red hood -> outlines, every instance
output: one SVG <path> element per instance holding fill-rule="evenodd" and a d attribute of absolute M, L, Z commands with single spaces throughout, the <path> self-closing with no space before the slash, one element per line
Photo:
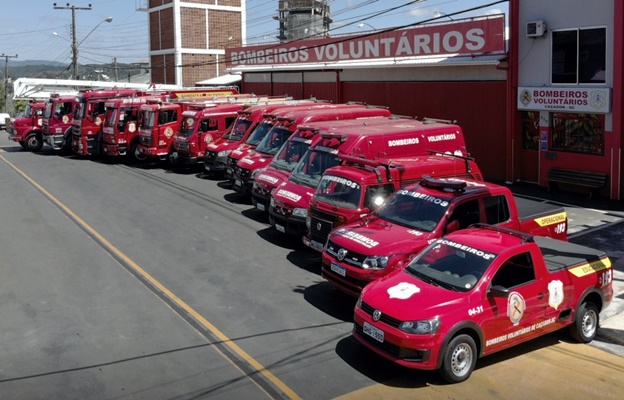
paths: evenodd
<path fill-rule="evenodd" d="M 233 141 L 220 139 L 219 141 L 215 143 L 211 143 L 207 146 L 207 150 L 217 152 L 234 149 L 237 148 L 240 143 L 240 141 Z"/>
<path fill-rule="evenodd" d="M 274 188 L 278 186 L 283 182 L 287 180 L 291 173 L 284 171 L 275 169 L 271 167 L 267 167 L 267 169 L 256 176 L 254 180 L 259 184 L 261 184 L 267 188 Z"/>
<path fill-rule="evenodd" d="M 275 199 L 275 201 L 280 203 L 280 205 L 293 209 L 296 208 L 307 208 L 311 199 L 315 192 L 315 188 L 311 188 L 296 184 L 290 181 L 286 181 L 276 188 L 272 195 Z"/>
<path fill-rule="evenodd" d="M 365 287 L 362 293 L 362 300 L 372 307 L 390 315 L 394 318 L 404 321 L 440 317 L 459 309 L 467 309 L 469 301 L 470 293 L 456 292 L 424 282 L 402 270 L 400 270 L 387 276 L 377 280 Z"/>
<path fill-rule="evenodd" d="M 254 148 L 256 148 L 246 144 L 241 144 L 235 149 L 230 153 L 229 157 L 238 160 L 245 156 Z"/>
<path fill-rule="evenodd" d="M 272 161 L 273 157 L 272 155 L 265 154 L 257 152 L 251 150 L 245 157 L 240 158 L 237 165 L 243 168 L 254 170 L 265 167 Z"/>
<path fill-rule="evenodd" d="M 330 234 L 329 239 L 339 246 L 358 253 L 371 256 L 376 255 L 393 255 L 417 253 L 429 244 L 431 240 L 437 239 L 436 235 L 430 232 L 425 232 L 391 223 L 379 218 L 372 216 L 368 216 L 333 230 Z"/>

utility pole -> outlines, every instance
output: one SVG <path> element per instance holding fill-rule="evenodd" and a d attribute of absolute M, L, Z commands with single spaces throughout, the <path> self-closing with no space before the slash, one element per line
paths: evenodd
<path fill-rule="evenodd" d="M 4 81 L 4 112 L 7 113 L 7 109 L 8 105 L 7 106 L 8 98 L 8 62 L 10 58 L 18 58 L 18 55 L 13 56 L 7 55 L 3 53 L 0 57 L 4 57 L 5 59 Z"/>
<path fill-rule="evenodd" d="M 53 3 L 54 9 L 68 9 L 72 11 L 72 46 L 71 44 L 72 51 L 72 55 L 73 79 L 79 79 L 78 74 L 78 47 L 76 34 L 75 10 L 92 10 L 90 3 L 87 7 L 77 7 L 68 3 L 66 6 L 57 6 L 57 3 Z"/>
<path fill-rule="evenodd" d="M 113 59 L 114 81 L 117 82 L 118 82 L 118 70 L 117 59 L 115 56 Z"/>

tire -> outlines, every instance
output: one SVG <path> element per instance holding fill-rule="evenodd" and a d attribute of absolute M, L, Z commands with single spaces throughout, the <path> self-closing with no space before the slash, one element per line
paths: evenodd
<path fill-rule="evenodd" d="M 72 147 L 72 135 L 71 128 L 70 128 L 65 132 L 64 136 L 64 140 L 63 145 L 61 149 L 61 153 L 65 155 L 69 155 L 74 153 Z"/>
<path fill-rule="evenodd" d="M 26 148 L 25 143 L 24 141 L 18 141 L 19 145 L 24 149 Z"/>
<path fill-rule="evenodd" d="M 576 313 L 574 322 L 570 327 L 570 334 L 574 340 L 583 343 L 590 343 L 596 336 L 599 325 L 599 311 L 597 306 L 590 302 L 583 302 L 578 308 Z"/>
<path fill-rule="evenodd" d="M 35 152 L 40 151 L 43 145 L 42 137 L 36 133 L 32 132 L 27 135 L 24 141 L 25 149 L 29 151 Z"/>
<path fill-rule="evenodd" d="M 138 146 L 139 142 L 136 140 L 132 143 L 131 143 L 130 147 L 127 151 L 127 155 L 126 156 L 128 161 L 132 163 L 137 163 L 145 161 L 148 157 L 138 151 Z"/>
<path fill-rule="evenodd" d="M 457 383 L 462 382 L 468 379 L 475 367 L 477 358 L 477 350 L 475 342 L 471 336 L 464 334 L 460 334 L 451 340 L 444 351 L 444 355 L 440 372 L 441 376 L 449 383 Z"/>

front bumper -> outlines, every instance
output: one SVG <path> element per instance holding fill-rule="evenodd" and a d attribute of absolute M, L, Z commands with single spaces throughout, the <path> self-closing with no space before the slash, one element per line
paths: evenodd
<path fill-rule="evenodd" d="M 292 216 L 286 217 L 285 215 L 276 212 L 274 207 L 269 207 L 269 221 L 274 228 L 280 232 L 287 234 L 301 237 L 307 233 L 307 229 L 304 217 Z"/>

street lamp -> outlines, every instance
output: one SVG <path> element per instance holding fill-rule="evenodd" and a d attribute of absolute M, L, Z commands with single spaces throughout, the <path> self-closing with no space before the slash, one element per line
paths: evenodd
<path fill-rule="evenodd" d="M 77 44 L 76 43 L 75 29 L 72 30 L 73 35 L 72 46 L 72 50 L 73 58 L 72 56 L 73 71 L 74 79 L 79 79 L 78 74 L 78 47 L 98 28 L 102 23 L 106 22 L 110 23 L 113 19 L 112 17 L 108 17 L 100 22 Z"/>
<path fill-rule="evenodd" d="M 374 30 L 376 30 L 376 28 L 369 24 L 361 21 L 358 23 L 358 27 L 361 28 L 365 26 L 365 25 L 373 29 Z"/>

